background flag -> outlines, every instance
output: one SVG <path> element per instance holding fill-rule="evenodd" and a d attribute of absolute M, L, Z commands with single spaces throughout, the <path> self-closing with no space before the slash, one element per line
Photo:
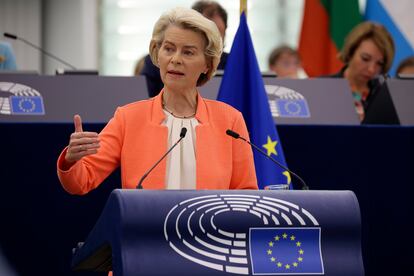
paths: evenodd
<path fill-rule="evenodd" d="M 314 77 L 336 73 L 341 69 L 343 65 L 339 60 L 337 56 L 343 46 L 345 38 L 352 28 L 362 21 L 362 17 L 359 10 L 358 0 L 306 0 L 305 4 L 303 20 L 299 45 L 299 51 L 302 61 L 303 68 L 310 77 Z"/>
<path fill-rule="evenodd" d="M 266 153 L 285 165 L 286 164 L 281 144 L 270 110 L 268 100 L 254 50 L 253 45 L 247 24 L 245 14 L 241 14 L 240 21 L 227 62 L 224 74 L 219 91 L 218 100 L 228 103 L 240 111 L 243 115 L 249 131 L 251 141 L 263 149 Z M 258 183 L 260 188 L 263 189 L 270 185 L 279 184 L 290 184 L 290 177 L 289 173 L 276 166 L 276 165 L 256 151 L 253 151 Z"/>
<path fill-rule="evenodd" d="M 414 1 L 410 0 L 401 0 L 397 2 L 392 0 L 368 0 L 366 6 L 365 19 L 378 22 L 385 26 L 386 28 L 391 34 L 394 40 L 396 51 L 393 64 L 389 73 L 391 76 L 395 76 L 398 65 L 403 59 L 414 54 L 414 33 L 413 29 L 414 25 L 414 18 L 413 14 L 414 8 Z"/>

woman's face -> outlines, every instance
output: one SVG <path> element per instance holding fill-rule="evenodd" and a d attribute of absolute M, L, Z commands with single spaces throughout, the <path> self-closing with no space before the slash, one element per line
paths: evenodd
<path fill-rule="evenodd" d="M 172 25 L 166 29 L 163 42 L 162 43 L 158 53 L 158 61 L 160 69 L 161 78 L 165 86 L 171 89 L 178 89 L 183 90 L 195 88 L 198 80 L 201 73 L 206 73 L 208 69 L 204 53 L 205 45 L 205 41 L 202 35 L 191 30 L 188 30 Z"/>
<path fill-rule="evenodd" d="M 350 77 L 354 78 L 356 82 L 362 83 L 366 83 L 381 73 L 384 63 L 384 58 L 383 54 L 376 45 L 370 38 L 366 40 L 362 41 L 349 62 L 348 67 Z"/>

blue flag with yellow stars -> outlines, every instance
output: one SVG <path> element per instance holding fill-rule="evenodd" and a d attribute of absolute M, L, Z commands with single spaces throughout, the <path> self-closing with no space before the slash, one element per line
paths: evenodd
<path fill-rule="evenodd" d="M 227 61 L 224 74 L 219 91 L 218 100 L 225 102 L 242 112 L 250 135 L 250 141 L 260 147 L 270 156 L 274 158 L 286 166 L 286 163 L 282 149 L 281 143 L 273 121 L 264 85 L 257 61 L 251 38 L 244 13 L 241 14 L 239 26 L 229 55 Z M 258 183 L 260 189 L 271 189 L 272 185 L 283 184 L 290 184 L 291 180 L 288 172 L 279 167 L 259 153 L 253 150 L 256 171 Z"/>
<path fill-rule="evenodd" d="M 39 96 L 11 96 L 10 98 L 11 110 L 13 115 L 43 115 L 45 114 L 43 102 L 43 98 Z"/>
<path fill-rule="evenodd" d="M 272 274 L 276 275 L 299 274 L 324 274 L 324 269 L 322 259 L 320 244 L 320 228 L 250 228 L 250 255 L 252 263 L 253 274 Z"/>

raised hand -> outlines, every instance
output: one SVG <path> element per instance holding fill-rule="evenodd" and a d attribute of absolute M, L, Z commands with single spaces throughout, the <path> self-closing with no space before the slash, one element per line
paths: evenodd
<path fill-rule="evenodd" d="M 65 158 L 68 163 L 73 163 L 77 161 L 86 156 L 97 153 L 100 146 L 99 140 L 98 133 L 94 132 L 87 132 L 83 131 L 82 125 L 82 121 L 80 115 L 76 114 L 74 117 L 75 132 L 71 134 L 69 143 Z"/>

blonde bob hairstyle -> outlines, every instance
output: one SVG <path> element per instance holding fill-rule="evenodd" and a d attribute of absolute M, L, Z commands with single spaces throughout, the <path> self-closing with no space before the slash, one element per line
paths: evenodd
<path fill-rule="evenodd" d="M 204 37 L 206 46 L 204 50 L 207 66 L 209 68 L 206 74 L 202 73 L 197 82 L 197 86 L 201 86 L 211 79 L 218 66 L 223 49 L 223 42 L 219 31 L 215 23 L 205 17 L 195 10 L 184 8 L 175 8 L 165 13 L 159 18 L 154 27 L 152 37 L 149 48 L 149 52 L 152 62 L 159 68 L 158 59 L 158 53 L 164 39 L 166 29 L 171 25 L 179 27 L 186 30 L 190 30 L 200 34 Z"/>
<path fill-rule="evenodd" d="M 383 55 L 384 61 L 382 69 L 382 73 L 387 73 L 391 66 L 394 58 L 395 48 L 393 40 L 390 34 L 385 27 L 380 24 L 375 23 L 367 21 L 359 24 L 355 27 L 352 30 L 347 36 L 342 50 L 339 56 L 340 60 L 347 65 L 355 53 L 357 49 L 363 41 L 368 40 L 372 40 L 375 45 L 376 45 Z"/>

